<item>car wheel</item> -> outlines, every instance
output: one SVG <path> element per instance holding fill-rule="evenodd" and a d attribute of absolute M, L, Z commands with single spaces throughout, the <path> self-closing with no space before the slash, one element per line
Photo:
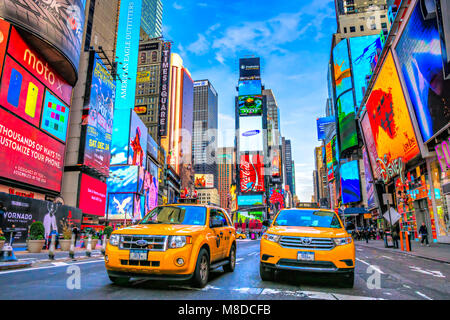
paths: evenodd
<path fill-rule="evenodd" d="M 260 266 L 260 276 L 263 281 L 273 281 L 275 277 L 275 271 L 271 269 L 265 268 L 261 263 Z"/>
<path fill-rule="evenodd" d="M 234 272 L 235 267 L 236 263 L 236 248 L 234 244 L 233 244 L 231 248 L 229 257 L 228 258 L 228 264 L 227 264 L 223 266 L 223 270 L 226 272 Z"/>
<path fill-rule="evenodd" d="M 108 275 L 111 282 L 112 282 L 117 285 L 123 286 L 129 284 L 130 280 L 130 278 L 126 277 L 119 277 Z"/>
<path fill-rule="evenodd" d="M 196 287 L 201 288 L 205 287 L 208 281 L 210 268 L 210 262 L 208 253 L 205 249 L 201 249 L 199 254 L 198 257 L 193 279 L 193 285 Z"/>
<path fill-rule="evenodd" d="M 355 276 L 354 274 L 354 270 L 350 271 L 352 272 L 349 272 L 343 276 L 342 283 L 342 285 L 346 288 L 353 288 L 354 286 L 354 280 Z"/>

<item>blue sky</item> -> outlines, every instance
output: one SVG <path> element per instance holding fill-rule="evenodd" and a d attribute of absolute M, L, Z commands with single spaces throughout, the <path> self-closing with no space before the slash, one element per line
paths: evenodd
<path fill-rule="evenodd" d="M 280 109 L 281 134 L 292 141 L 293 156 L 296 166 L 296 191 L 301 201 L 310 201 L 312 193 L 312 172 L 314 168 L 314 148 L 321 144 L 317 141 L 316 118 L 324 115 L 327 92 L 327 64 L 329 56 L 332 33 L 336 31 L 334 0 L 307 0 L 287 1 L 259 0 L 233 1 L 178 0 L 174 1 L 163 1 L 164 6 L 163 23 L 164 37 L 174 42 L 173 52 L 179 53 L 194 80 L 209 79 L 219 94 L 219 146 L 232 146 L 233 142 L 228 131 L 234 130 L 234 100 L 238 76 L 238 58 L 248 55 L 260 56 L 262 64 L 262 80 L 267 89 L 272 89 Z"/>

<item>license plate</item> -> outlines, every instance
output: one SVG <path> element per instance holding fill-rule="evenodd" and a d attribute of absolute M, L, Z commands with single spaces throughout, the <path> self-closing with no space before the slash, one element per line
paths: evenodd
<path fill-rule="evenodd" d="M 147 251 L 143 251 L 133 250 L 134 251 L 130 251 L 130 260 L 139 261 L 146 261 L 148 258 L 148 253 Z"/>
<path fill-rule="evenodd" d="M 315 261 L 315 253 L 313 252 L 298 252 L 297 258 L 298 260 L 309 261 Z"/>

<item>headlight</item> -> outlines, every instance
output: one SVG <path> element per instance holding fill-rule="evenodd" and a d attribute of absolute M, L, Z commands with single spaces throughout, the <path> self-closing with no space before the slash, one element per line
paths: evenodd
<path fill-rule="evenodd" d="M 185 246 L 186 244 L 190 244 L 192 238 L 189 236 L 170 236 L 169 239 L 169 248 L 181 248 Z"/>
<path fill-rule="evenodd" d="M 120 235 L 118 235 L 114 234 L 110 236 L 110 238 L 109 243 L 113 246 L 118 246 L 120 241 Z"/>
<path fill-rule="evenodd" d="M 349 244 L 353 242 L 352 237 L 347 237 L 345 238 L 337 238 L 333 239 L 335 244 L 338 246 L 343 245 Z"/>
<path fill-rule="evenodd" d="M 265 233 L 263 236 L 264 239 L 270 241 L 274 242 L 278 242 L 280 240 L 280 236 L 279 235 L 269 234 Z"/>

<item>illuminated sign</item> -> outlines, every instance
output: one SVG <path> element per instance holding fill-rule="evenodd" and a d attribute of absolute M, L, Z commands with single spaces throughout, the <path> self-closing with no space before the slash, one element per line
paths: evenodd
<path fill-rule="evenodd" d="M 10 24 L 5 21 L 0 19 L 0 76 L 2 73 L 3 63 L 4 61 L 7 43 L 8 41 L 10 26 Z"/>
<path fill-rule="evenodd" d="M 238 201 L 238 206 L 245 206 L 262 205 L 263 203 L 263 195 L 246 195 L 244 196 L 239 196 L 237 197 Z"/>
<path fill-rule="evenodd" d="M 243 58 L 239 60 L 240 80 L 245 80 L 260 79 L 260 58 Z"/>
<path fill-rule="evenodd" d="M 352 88 L 351 72 L 348 51 L 347 39 L 343 39 L 337 44 L 333 50 L 334 71 L 334 75 L 336 91 L 336 97 L 338 98 L 341 94 L 347 90 Z"/>
<path fill-rule="evenodd" d="M 360 182 L 359 171 L 358 160 L 354 160 L 346 163 L 341 164 L 340 168 L 340 172 L 342 193 L 342 203 L 345 204 L 357 202 L 361 201 L 361 195 Z"/>
<path fill-rule="evenodd" d="M 258 115 L 262 115 L 263 111 L 263 97 L 261 96 L 239 96 L 238 99 L 239 115 L 242 116 Z"/>
<path fill-rule="evenodd" d="M 240 188 L 242 193 L 257 192 L 265 192 L 264 178 L 264 174 L 263 155 L 241 155 L 239 169 L 240 167 Z"/>
<path fill-rule="evenodd" d="M 147 151 L 147 145 L 148 129 L 136 113 L 132 111 L 131 114 L 130 137 L 130 141 L 128 157 L 128 164 L 131 165 L 145 166 L 146 157 Z"/>
<path fill-rule="evenodd" d="M 194 184 L 195 188 L 214 188 L 214 175 L 210 174 L 195 174 L 194 181 L 195 181 Z"/>
<path fill-rule="evenodd" d="M 244 81 L 239 81 L 238 86 L 238 90 L 239 96 L 260 95 L 262 91 L 262 89 L 261 80 L 246 80 Z"/>
<path fill-rule="evenodd" d="M 436 153 L 441 167 L 442 172 L 447 172 L 445 171 L 450 170 L 450 139 L 449 137 L 448 141 L 449 142 L 445 141 L 435 146 Z"/>
<path fill-rule="evenodd" d="M 147 112 L 147 106 L 145 105 L 137 105 L 139 106 L 135 106 L 134 109 L 135 112 L 140 115 L 148 113 Z"/>
<path fill-rule="evenodd" d="M 160 94 L 159 122 L 159 133 L 161 137 L 167 136 L 167 128 L 168 112 L 169 90 L 170 85 L 169 84 L 170 65 L 171 51 L 171 42 L 164 42 L 162 47 L 161 66 Z"/>
<path fill-rule="evenodd" d="M 239 117 L 239 130 L 240 134 L 239 145 L 240 152 L 253 151 L 263 151 L 263 129 L 262 116 L 256 116 L 252 117 Z"/>
<path fill-rule="evenodd" d="M 392 180 L 395 176 L 399 176 L 403 184 L 407 183 L 406 182 L 405 169 L 405 165 L 402 158 L 398 158 L 391 161 L 386 154 L 382 159 L 380 158 L 377 159 L 377 163 L 380 168 L 380 174 L 385 184 Z"/>
<path fill-rule="evenodd" d="M 50 91 L 46 90 L 45 99 L 44 104 L 42 110 L 42 114 L 41 129 L 47 132 L 60 140 L 65 143 L 66 141 L 68 124 L 69 122 L 69 109 L 66 105 L 53 95 Z"/>
<path fill-rule="evenodd" d="M 89 214 L 99 216 L 104 216 L 106 207 L 107 185 L 99 180 L 82 173 L 81 175 L 81 179 L 79 195 L 79 203 L 78 207 L 84 212 L 82 213 Z"/>
<path fill-rule="evenodd" d="M 340 149 L 341 153 L 345 151 L 358 145 L 358 140 L 356 124 L 355 115 L 355 109 L 352 91 L 347 91 L 338 98 L 337 103 L 338 116 Z"/>

